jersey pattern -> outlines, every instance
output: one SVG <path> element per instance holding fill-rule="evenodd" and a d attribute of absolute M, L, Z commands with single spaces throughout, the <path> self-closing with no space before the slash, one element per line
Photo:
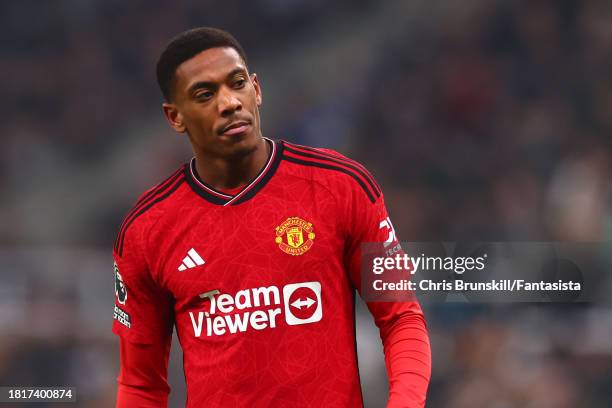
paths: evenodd
<path fill-rule="evenodd" d="M 311 407 L 362 407 L 355 342 L 354 289 L 359 289 L 359 247 L 362 242 L 382 242 L 389 236 L 378 226 L 387 216 L 380 188 L 362 165 L 333 151 L 266 139 L 272 149 L 265 166 L 252 182 L 234 195 L 215 190 L 197 177 L 194 160 L 184 165 L 166 180 L 142 195 L 121 225 L 114 249 L 116 295 L 113 331 L 131 342 L 149 344 L 167 339 L 175 326 L 183 350 L 188 407 L 267 407 L 272 406 Z"/>

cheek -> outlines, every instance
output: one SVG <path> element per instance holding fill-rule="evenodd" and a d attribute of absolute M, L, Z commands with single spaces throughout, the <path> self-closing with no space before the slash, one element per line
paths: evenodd
<path fill-rule="evenodd" d="M 253 91 L 254 92 L 250 95 L 248 100 L 250 105 L 254 107 L 255 108 L 261 105 L 261 98 Z"/>
<path fill-rule="evenodd" d="M 203 128 L 210 127 L 214 122 L 214 117 L 209 110 L 201 107 L 189 109 L 185 113 L 185 122 L 191 124 L 195 127 L 199 128 Z"/>

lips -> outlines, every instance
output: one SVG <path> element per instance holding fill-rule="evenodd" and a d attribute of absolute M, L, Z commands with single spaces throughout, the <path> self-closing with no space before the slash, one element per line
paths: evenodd
<path fill-rule="evenodd" d="M 233 135 L 237 134 L 242 133 L 247 130 L 247 129 L 250 124 L 248 121 L 240 120 L 238 120 L 230 123 L 222 128 L 219 133 L 223 135 Z"/>

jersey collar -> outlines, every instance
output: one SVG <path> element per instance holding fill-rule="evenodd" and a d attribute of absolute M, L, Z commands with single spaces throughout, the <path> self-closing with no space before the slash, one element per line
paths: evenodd
<path fill-rule="evenodd" d="M 187 181 L 192 190 L 206 200 L 216 205 L 227 206 L 236 205 L 244 202 L 254 197 L 258 191 L 262 189 L 272 177 L 281 162 L 283 145 L 270 139 L 264 137 L 265 141 L 270 144 L 271 148 L 270 154 L 265 164 L 259 172 L 247 185 L 234 195 L 228 194 L 215 189 L 199 178 L 195 169 L 195 157 L 185 165 L 185 173 Z"/>

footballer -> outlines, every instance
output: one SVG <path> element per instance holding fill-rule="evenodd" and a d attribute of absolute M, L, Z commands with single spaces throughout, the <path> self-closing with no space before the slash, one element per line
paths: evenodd
<path fill-rule="evenodd" d="M 227 32 L 212 28 L 197 28 L 179 34 L 166 47 L 157 62 L 157 77 L 164 99 L 163 112 L 172 129 L 187 136 L 195 156 L 166 179 L 143 194 L 121 224 L 114 247 L 115 297 L 113 330 L 120 338 L 120 367 L 116 407 L 166 407 L 170 390 L 167 380 L 168 361 L 174 327 L 183 351 L 188 407 L 363 407 L 355 342 L 355 292 L 360 290 L 360 244 L 395 239 L 379 185 L 362 165 L 334 151 L 265 138 L 261 131 L 259 110 L 263 94 L 257 75 L 249 70 L 242 46 Z M 424 407 L 430 375 L 430 348 L 423 312 L 416 301 L 400 302 L 366 302 L 380 332 L 389 382 L 388 407 Z"/>

